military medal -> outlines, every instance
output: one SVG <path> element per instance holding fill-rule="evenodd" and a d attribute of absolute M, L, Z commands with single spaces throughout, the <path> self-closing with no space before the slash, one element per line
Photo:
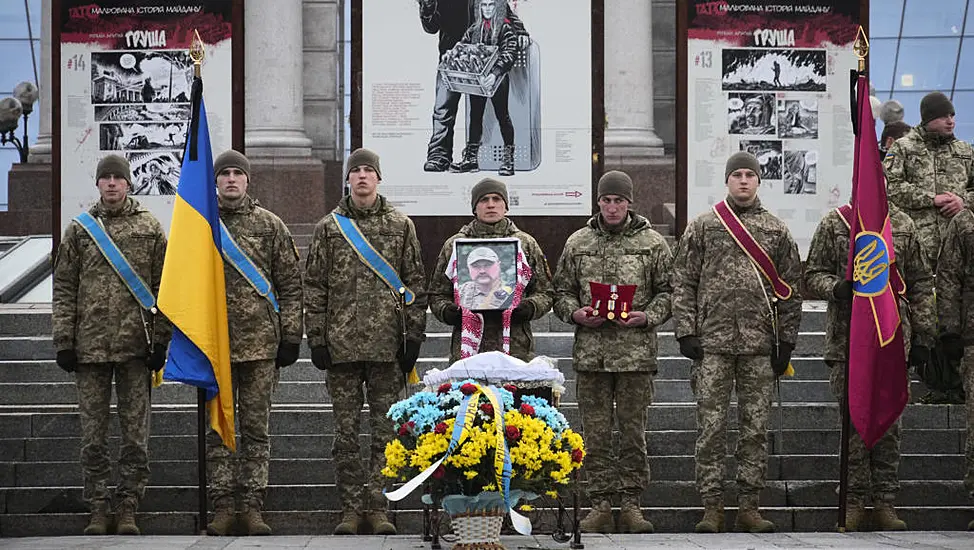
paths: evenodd
<path fill-rule="evenodd" d="M 625 319 L 629 318 L 628 307 L 628 303 L 624 302 L 622 311 L 619 316 L 623 319 Z"/>
<path fill-rule="evenodd" d="M 592 316 L 600 316 L 608 320 L 622 319 L 624 320 L 630 318 L 637 285 L 628 285 L 590 281 L 589 285 L 591 298 Z"/>
<path fill-rule="evenodd" d="M 592 316 L 599 316 L 599 308 L 601 304 L 601 300 L 596 300 L 593 307 Z"/>
<path fill-rule="evenodd" d="M 608 313 L 607 313 L 606 317 L 608 320 L 612 320 L 616 317 L 614 311 L 616 306 L 616 302 L 619 298 L 617 285 L 612 284 L 609 289 L 611 294 L 609 296 L 609 300 L 607 306 Z"/>

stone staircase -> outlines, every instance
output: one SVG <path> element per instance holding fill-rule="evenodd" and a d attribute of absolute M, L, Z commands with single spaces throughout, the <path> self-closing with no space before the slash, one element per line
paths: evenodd
<path fill-rule="evenodd" d="M 42 307 L 0 309 L 0 536 L 75 535 L 82 531 L 88 516 L 81 500 L 79 420 L 76 411 L 76 393 L 72 378 L 56 367 L 50 336 L 50 309 Z M 806 311 L 795 361 L 796 377 L 781 381 L 782 408 L 773 412 L 768 487 L 761 499 L 767 515 L 783 531 L 828 531 L 834 529 L 838 467 L 838 409 L 828 390 L 828 369 L 820 357 L 824 339 L 824 313 L 820 304 L 810 303 Z M 339 509 L 331 452 L 333 417 L 322 374 L 311 365 L 306 347 L 298 364 L 282 371 L 271 417 L 272 458 L 266 517 L 276 534 L 329 534 L 338 521 Z M 900 504 L 901 516 L 916 530 L 963 530 L 974 514 L 961 482 L 964 469 L 965 414 L 963 407 L 911 404 L 904 415 Z M 688 383 L 690 362 L 680 356 L 669 324 L 663 328 L 655 402 L 649 411 L 647 440 L 653 481 L 642 496 L 643 507 L 660 532 L 691 531 L 702 510 L 693 484 L 694 406 Z M 144 534 L 191 534 L 197 530 L 195 389 L 168 383 L 154 390 L 150 451 L 151 480 L 139 514 Z M 535 323 L 537 352 L 556 358 L 568 381 L 561 408 L 574 426 L 580 427 L 571 360 L 572 328 L 549 315 Z M 450 331 L 431 317 L 419 370 L 445 366 Z M 395 521 L 401 533 L 421 533 L 423 516 L 417 494 L 396 505 Z M 735 505 L 733 483 L 727 491 L 728 506 Z M 733 480 L 735 460 L 728 455 L 728 475 Z M 730 426 L 736 427 L 736 410 L 732 405 Z M 550 528 L 550 515 L 537 523 Z M 915 381 L 914 396 L 925 392 Z M 732 452 L 736 431 L 728 440 Z"/>

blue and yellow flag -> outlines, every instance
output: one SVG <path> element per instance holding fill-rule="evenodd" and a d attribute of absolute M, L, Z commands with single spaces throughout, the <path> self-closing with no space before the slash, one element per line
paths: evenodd
<path fill-rule="evenodd" d="M 192 87 L 192 117 L 174 207 L 158 300 L 158 306 L 174 326 L 164 378 L 205 389 L 211 427 L 220 434 L 226 447 L 235 451 L 234 413 L 224 271 L 221 253 L 220 224 L 212 157 L 206 114 L 202 96 L 202 80 L 197 76 Z"/>

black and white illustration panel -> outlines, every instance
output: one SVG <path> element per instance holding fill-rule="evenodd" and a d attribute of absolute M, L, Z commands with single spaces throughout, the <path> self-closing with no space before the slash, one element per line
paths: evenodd
<path fill-rule="evenodd" d="M 722 90 L 727 91 L 797 91 L 820 92 L 826 91 L 826 67 L 827 59 L 825 50 L 728 48 L 722 50 Z"/>
<path fill-rule="evenodd" d="M 817 188 L 818 152 L 814 150 L 784 150 L 784 194 L 817 194 Z"/>
<path fill-rule="evenodd" d="M 818 101 L 813 99 L 805 100 L 795 100 L 788 99 L 778 101 L 777 115 L 778 131 L 777 137 L 787 139 L 817 139 L 819 134 L 819 124 Z"/>
<path fill-rule="evenodd" d="M 749 152 L 755 156 L 759 162 L 761 167 L 760 177 L 762 181 L 775 180 L 782 180 L 782 153 L 783 149 L 781 140 L 741 140 L 740 145 L 740 150 Z"/>
<path fill-rule="evenodd" d="M 99 123 L 99 150 L 106 151 L 139 150 L 145 151 L 160 149 L 184 149 L 188 122 L 160 123 L 149 122 L 145 123 Z"/>
<path fill-rule="evenodd" d="M 775 135 L 778 116 L 775 107 L 776 101 L 773 93 L 729 93 L 727 105 L 728 125 L 728 133 L 734 135 Z"/>
<path fill-rule="evenodd" d="M 133 183 L 132 195 L 175 195 L 179 181 L 182 158 L 182 152 L 151 152 L 145 153 L 136 152 L 124 154 L 131 164 Z"/>
<path fill-rule="evenodd" d="M 94 106 L 95 122 L 170 122 L 189 121 L 191 117 L 191 104 L 159 104 L 138 104 L 104 105 Z"/>
<path fill-rule="evenodd" d="M 150 51 L 91 52 L 91 100 L 94 105 L 125 103 L 188 103 L 190 99 L 193 73 L 192 64 L 187 51 Z"/>

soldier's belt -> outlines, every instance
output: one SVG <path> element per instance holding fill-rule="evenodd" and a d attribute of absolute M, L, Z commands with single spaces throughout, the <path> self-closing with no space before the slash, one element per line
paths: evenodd
<path fill-rule="evenodd" d="M 149 288 L 134 269 L 100 222 L 88 212 L 84 212 L 73 219 L 90 235 L 103 256 L 128 289 L 133 296 L 144 309 L 156 313 L 156 300 Z"/>
<path fill-rule="evenodd" d="M 257 293 L 269 301 L 276 312 L 280 311 L 279 305 L 273 292 L 271 283 L 243 250 L 239 247 L 221 219 L 220 224 L 220 231 L 223 257 L 247 280 Z"/>

